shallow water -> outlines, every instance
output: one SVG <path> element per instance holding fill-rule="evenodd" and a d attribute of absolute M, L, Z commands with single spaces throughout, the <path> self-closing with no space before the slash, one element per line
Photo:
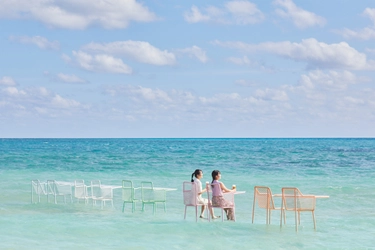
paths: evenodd
<path fill-rule="evenodd" d="M 375 175 L 375 139 L 369 139 L 0 139 L 0 146 L 0 201 L 0 249 L 60 249 L 65 248 L 80 249 L 205 249 L 209 248 L 224 249 L 374 249 L 375 239 L 374 179 Z M 179 189 L 167 193 L 167 213 L 160 206 L 154 216 L 151 207 L 146 206 L 146 212 L 139 211 L 142 204 L 138 204 L 134 214 L 129 205 L 122 214 L 121 189 L 114 189 L 114 208 L 107 206 L 103 209 L 82 203 L 65 204 L 60 199 L 57 204 L 47 203 L 45 196 L 39 204 L 30 204 L 30 186 L 33 179 L 47 180 L 53 179 L 65 181 L 100 179 L 104 184 L 121 185 L 122 179 L 130 179 L 139 187 L 141 181 L 153 181 L 155 186 L 169 187 Z M 236 196 L 236 222 L 199 220 L 196 224 L 193 208 L 188 208 L 187 220 L 183 220 L 182 181 L 190 181 L 190 175 L 197 167 L 204 171 L 203 183 L 210 180 L 211 170 L 218 169 L 222 172 L 222 180 L 228 187 L 236 183 L 237 189 L 247 192 Z M 273 193 L 280 193 L 283 186 L 297 186 L 303 193 L 329 195 L 330 199 L 318 199 L 316 211 L 317 230 L 314 231 L 310 213 L 303 214 L 299 233 L 295 232 L 293 214 L 287 214 L 287 225 L 280 228 L 280 215 L 278 211 L 273 212 L 271 225 L 265 225 L 265 210 L 256 209 L 255 224 L 251 223 L 253 192 L 254 185 L 265 185 L 271 187 Z"/>

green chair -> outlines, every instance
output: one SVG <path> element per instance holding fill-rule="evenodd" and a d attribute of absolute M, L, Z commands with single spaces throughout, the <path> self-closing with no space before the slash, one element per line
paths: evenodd
<path fill-rule="evenodd" d="M 141 183 L 141 191 L 142 211 L 146 210 L 145 209 L 145 204 L 152 204 L 153 206 L 153 213 L 157 212 L 156 211 L 156 208 L 158 203 L 163 203 L 164 205 L 164 211 L 166 211 L 166 190 L 161 188 L 154 188 L 152 182 L 148 182 L 144 181 L 142 182 Z"/>
<path fill-rule="evenodd" d="M 135 190 L 133 184 L 133 182 L 129 180 L 123 180 L 122 183 L 122 195 L 123 205 L 122 212 L 124 212 L 125 207 L 126 203 L 131 203 L 132 205 L 132 212 L 136 211 L 135 210 L 136 202 L 139 200 L 135 199 Z"/>

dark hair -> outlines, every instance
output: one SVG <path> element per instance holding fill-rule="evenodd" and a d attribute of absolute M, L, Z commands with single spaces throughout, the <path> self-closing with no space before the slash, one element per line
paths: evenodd
<path fill-rule="evenodd" d="M 192 173 L 191 178 L 191 182 L 194 182 L 193 177 L 194 175 L 197 179 L 197 177 L 202 171 L 203 174 L 203 171 L 199 169 L 197 169 Z"/>
<path fill-rule="evenodd" d="M 220 173 L 220 171 L 218 170 L 213 170 L 211 176 L 212 174 L 212 184 L 215 179 L 215 177 L 219 175 Z"/>

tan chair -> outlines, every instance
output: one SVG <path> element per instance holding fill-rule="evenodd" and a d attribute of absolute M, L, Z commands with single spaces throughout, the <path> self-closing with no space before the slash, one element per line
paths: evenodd
<path fill-rule="evenodd" d="M 314 225 L 314 229 L 316 230 L 315 214 L 314 214 L 316 203 L 316 197 L 313 195 L 303 195 L 298 188 L 292 187 L 283 187 L 282 190 L 282 207 L 280 221 L 280 227 L 282 227 L 282 221 L 281 219 L 283 214 L 287 211 L 294 211 L 295 215 L 295 227 L 298 232 L 298 226 L 300 223 L 300 212 L 311 212 Z"/>
<path fill-rule="evenodd" d="M 254 222 L 255 206 L 257 204 L 259 208 L 265 209 L 266 211 L 266 224 L 270 224 L 271 222 L 271 211 L 274 210 L 281 210 L 281 207 L 275 207 L 275 206 L 271 190 L 269 187 L 263 186 L 255 186 L 254 189 L 253 212 L 252 210 L 252 223 Z M 285 222 L 285 216 L 284 218 L 284 224 Z"/>
<path fill-rule="evenodd" d="M 185 209 L 184 215 L 184 219 L 186 219 L 186 215 L 187 207 L 190 206 L 195 207 L 196 221 L 197 223 L 198 219 L 198 207 L 206 206 L 208 204 L 202 204 L 198 203 L 198 199 L 197 198 L 198 196 L 196 184 L 195 182 L 189 182 L 185 181 L 184 183 L 183 181 L 183 194 Z M 207 217 L 209 217 L 208 210 L 207 208 Z"/>

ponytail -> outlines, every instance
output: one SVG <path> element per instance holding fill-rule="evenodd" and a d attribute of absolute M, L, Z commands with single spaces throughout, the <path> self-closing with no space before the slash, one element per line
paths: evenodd
<path fill-rule="evenodd" d="M 197 169 L 192 173 L 191 178 L 191 182 L 194 182 L 193 176 L 195 176 L 197 178 L 198 175 L 202 172 L 203 174 L 203 171 L 199 169 Z"/>
<path fill-rule="evenodd" d="M 212 174 L 212 182 L 211 182 L 212 184 L 215 179 L 215 177 L 219 175 L 220 173 L 220 171 L 218 170 L 213 170 L 211 176 Z M 212 185 L 211 185 L 212 187 L 214 186 Z"/>

